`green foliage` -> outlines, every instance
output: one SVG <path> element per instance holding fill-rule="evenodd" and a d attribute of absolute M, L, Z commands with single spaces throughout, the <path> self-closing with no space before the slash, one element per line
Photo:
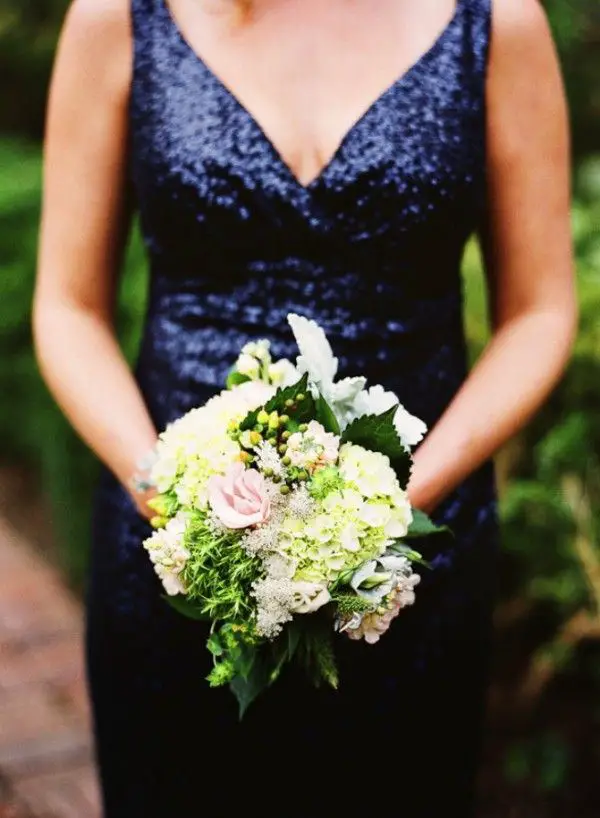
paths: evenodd
<path fill-rule="evenodd" d="M 316 420 L 320 422 L 326 431 L 330 432 L 336 435 L 340 435 L 340 428 L 336 417 L 331 408 L 323 396 L 320 393 L 316 403 Z"/>
<path fill-rule="evenodd" d="M 308 377 L 306 373 L 296 384 L 283 388 L 279 388 L 273 397 L 265 404 L 264 409 L 267 413 L 276 412 L 280 414 L 286 414 L 291 418 L 287 428 L 292 428 L 292 424 L 297 425 L 310 421 L 314 417 L 315 409 L 314 401 L 308 389 Z M 257 422 L 258 415 L 262 411 L 260 407 L 255 410 L 251 411 L 240 424 L 241 431 L 253 429 Z"/>
<path fill-rule="evenodd" d="M 197 603 L 182 595 L 175 596 L 165 596 L 164 598 L 168 605 L 180 614 L 188 618 L 200 621 L 206 621 L 210 618 L 206 614 L 202 612 L 201 606 Z"/>
<path fill-rule="evenodd" d="M 451 533 L 447 526 L 440 526 L 433 522 L 431 518 L 423 512 L 418 509 L 413 509 L 413 518 L 408 531 L 407 539 L 417 539 L 430 536 L 434 534 L 445 533 Z"/>
<path fill-rule="evenodd" d="M 341 617 L 346 618 L 350 618 L 356 613 L 365 613 L 373 611 L 373 604 L 368 600 L 356 594 L 345 593 L 342 591 L 332 593 L 332 600 L 336 605 Z"/>
<path fill-rule="evenodd" d="M 192 557 L 187 563 L 183 572 L 183 579 L 187 589 L 189 600 L 198 604 L 201 612 L 213 620 L 234 622 L 238 620 L 246 620 L 251 616 L 252 609 L 249 603 L 252 584 L 258 579 L 256 558 L 248 555 L 240 545 L 236 538 L 229 533 L 218 535 L 208 526 L 204 514 L 198 513 L 190 520 L 185 537 L 185 545 Z M 231 550 L 236 549 L 237 557 L 235 561 L 231 559 Z"/>
<path fill-rule="evenodd" d="M 299 646 L 298 656 L 300 661 L 304 666 L 313 683 L 318 687 L 324 682 L 333 688 L 337 690 L 339 679 L 334 648 L 334 634 L 331 621 L 324 617 L 312 617 L 317 621 L 308 623 L 303 633 L 303 638 Z"/>
<path fill-rule="evenodd" d="M 0 396 L 0 449 L 3 462 L 28 463 L 38 475 L 54 511 L 54 530 L 62 561 L 73 584 L 79 586 L 83 580 L 87 560 L 90 524 L 90 498 L 97 476 L 97 463 L 70 428 L 48 394 L 38 373 L 33 354 L 30 324 L 35 271 L 40 203 L 41 173 L 40 151 L 38 146 L 0 140 L 0 166 L 2 170 L 0 189 L 0 258 L 2 262 L 2 309 L 0 313 Z M 121 342 L 129 360 L 133 358 L 138 345 L 146 300 L 146 267 L 139 234 L 135 229 L 124 261 L 126 271 L 121 283 L 117 325 Z M 0 66 L 2 62 L 2 31 L 0 25 Z"/>
<path fill-rule="evenodd" d="M 388 456 L 402 486 L 406 487 L 410 475 L 411 465 L 411 456 L 404 448 L 394 425 L 394 418 L 398 406 L 393 406 L 383 414 L 364 416 L 353 421 L 344 431 L 341 438 L 343 442 L 347 442 L 380 452 Z"/>

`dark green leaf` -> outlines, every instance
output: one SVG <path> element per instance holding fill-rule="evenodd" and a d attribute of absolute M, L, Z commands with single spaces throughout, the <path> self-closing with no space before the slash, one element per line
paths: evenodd
<path fill-rule="evenodd" d="M 263 406 L 268 413 L 276 411 L 282 414 L 287 414 L 298 423 L 308 422 L 315 416 L 315 403 L 308 388 L 308 376 L 306 373 L 296 384 L 277 390 L 276 394 Z M 240 425 L 241 430 L 252 429 L 257 421 L 257 416 L 263 407 L 259 407 L 248 414 Z M 291 400 L 295 402 L 301 394 L 304 400 L 295 403 L 293 410 L 285 406 L 286 402 Z"/>
<path fill-rule="evenodd" d="M 442 533 L 450 533 L 450 529 L 446 526 L 439 526 L 432 521 L 425 513 L 417 509 L 413 509 L 413 519 L 408 531 L 407 538 L 419 538 Z"/>
<path fill-rule="evenodd" d="M 323 396 L 320 393 L 316 403 L 316 418 L 328 432 L 330 432 L 336 435 L 340 435 L 340 428 L 336 417 L 333 411 Z"/>
<path fill-rule="evenodd" d="M 291 660 L 295 654 L 299 644 L 301 636 L 301 628 L 293 623 L 287 627 L 287 637 L 288 643 L 287 650 L 288 656 Z"/>
<path fill-rule="evenodd" d="M 164 596 L 165 601 L 175 610 L 179 613 L 191 619 L 205 621 L 209 619 L 209 615 L 203 614 L 198 605 L 192 602 L 182 595 L 178 595 L 176 596 Z"/>
<path fill-rule="evenodd" d="M 397 408 L 397 404 L 381 415 L 367 415 L 354 420 L 344 431 L 342 435 L 342 442 L 349 442 L 367 449 L 380 452 L 388 456 L 402 487 L 406 487 L 410 474 L 412 463 L 412 459 L 410 455 L 404 448 L 393 423 Z"/>
<path fill-rule="evenodd" d="M 239 708 L 239 716 L 241 720 L 250 705 L 257 697 L 268 685 L 268 677 L 262 664 L 257 660 L 253 666 L 251 673 L 245 678 L 241 676 L 237 676 L 230 682 L 230 687 L 237 700 Z"/>

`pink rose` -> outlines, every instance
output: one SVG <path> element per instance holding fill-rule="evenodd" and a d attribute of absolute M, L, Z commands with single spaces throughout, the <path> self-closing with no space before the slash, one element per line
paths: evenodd
<path fill-rule="evenodd" d="M 214 476 L 209 480 L 208 489 L 210 505 L 217 516 L 224 526 L 231 529 L 240 529 L 265 522 L 270 514 L 270 501 L 267 495 L 264 478 L 256 469 L 248 469 L 239 461 L 230 466 L 224 476 Z"/>

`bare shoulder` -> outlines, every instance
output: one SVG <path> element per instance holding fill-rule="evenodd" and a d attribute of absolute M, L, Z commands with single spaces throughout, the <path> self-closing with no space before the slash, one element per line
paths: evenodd
<path fill-rule="evenodd" d="M 554 52 L 553 40 L 547 17 L 540 0 L 492 0 L 492 55 L 497 54 L 529 51 L 531 49 L 537 51 Z"/>
<path fill-rule="evenodd" d="M 102 88 L 109 88 L 113 91 L 125 90 L 131 74 L 132 53 L 131 0 L 72 0 L 66 15 L 59 47 L 59 57 L 62 63 L 72 70 L 76 70 L 82 77 Z"/>
<path fill-rule="evenodd" d="M 70 27 L 82 37 L 122 36 L 129 33 L 131 13 L 131 0 L 72 0 L 67 13 L 66 25 Z"/>

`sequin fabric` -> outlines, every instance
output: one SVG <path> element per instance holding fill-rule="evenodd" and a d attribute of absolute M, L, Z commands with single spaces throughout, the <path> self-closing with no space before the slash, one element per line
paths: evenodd
<path fill-rule="evenodd" d="M 396 391 L 405 405 L 431 425 L 440 417 L 466 376 L 460 265 L 465 243 L 482 219 L 485 203 L 485 82 L 490 23 L 490 0 L 459 0 L 454 16 L 429 51 L 375 100 L 348 132 L 330 162 L 310 185 L 300 185 L 254 118 L 190 48 L 164 0 L 132 0 L 135 54 L 130 107 L 130 172 L 150 261 L 150 296 L 136 377 L 158 429 L 220 389 L 244 341 L 269 337 L 275 355 L 296 356 L 286 317 L 289 310 L 315 318 L 325 329 L 340 360 L 340 375 L 361 374 Z M 375 647 L 338 640 L 343 683 L 337 693 L 309 688 L 300 674 L 288 673 L 240 725 L 227 691 L 210 691 L 203 680 L 209 668 L 203 624 L 184 620 L 167 608 L 141 544 L 149 529 L 117 482 L 105 473 L 97 494 L 88 614 L 88 666 L 106 818 L 231 816 L 252 806 L 267 818 L 364 815 L 372 807 L 409 818 L 433 818 L 441 802 L 457 818 L 470 815 L 488 650 L 497 529 L 493 473 L 489 463 L 454 492 L 435 513 L 455 534 L 422 544 L 433 568 L 425 570 L 417 604 L 398 619 L 391 632 Z"/>

